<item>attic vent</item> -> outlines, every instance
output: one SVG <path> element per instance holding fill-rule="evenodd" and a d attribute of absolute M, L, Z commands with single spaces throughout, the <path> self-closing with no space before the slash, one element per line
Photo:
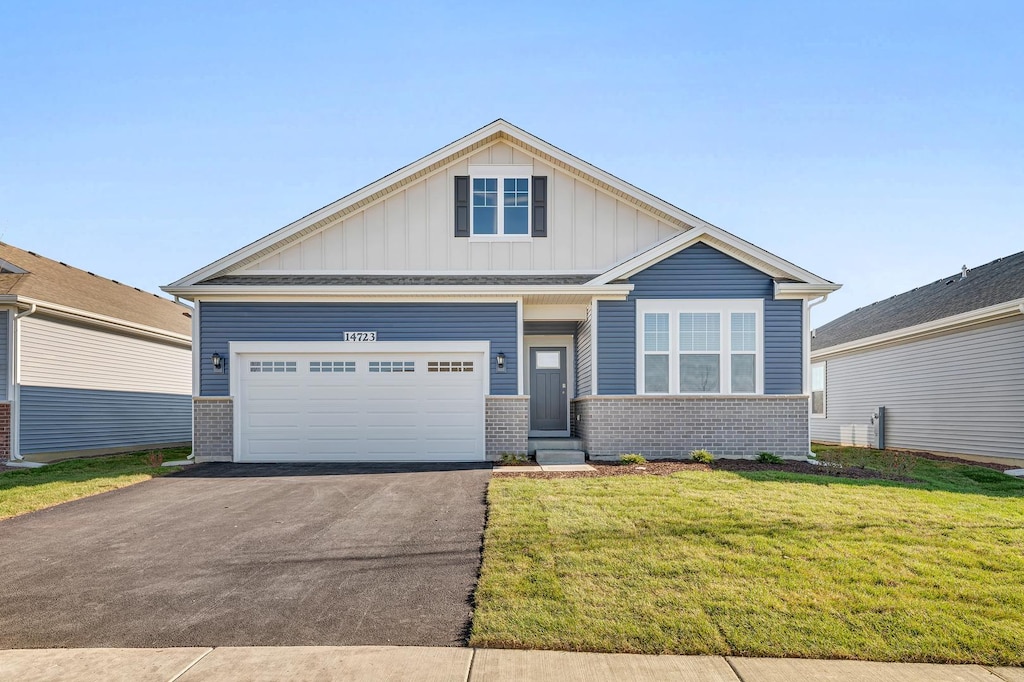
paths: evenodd
<path fill-rule="evenodd" d="M 95 273 L 88 271 L 87 270 L 87 274 L 91 275 L 92 276 L 96 277 Z"/>
<path fill-rule="evenodd" d="M 966 279 L 968 275 L 969 271 L 969 270 L 966 265 L 963 265 L 962 268 L 960 280 L 962 281 Z"/>

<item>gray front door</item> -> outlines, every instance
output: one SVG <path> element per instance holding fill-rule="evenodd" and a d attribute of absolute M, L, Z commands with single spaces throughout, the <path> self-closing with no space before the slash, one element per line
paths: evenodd
<path fill-rule="evenodd" d="M 530 431 L 566 431 L 568 427 L 566 348 L 532 348 L 530 354 Z"/>

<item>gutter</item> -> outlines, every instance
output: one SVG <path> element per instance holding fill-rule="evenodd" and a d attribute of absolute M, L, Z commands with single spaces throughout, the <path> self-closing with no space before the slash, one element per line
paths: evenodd
<path fill-rule="evenodd" d="M 619 285 L 555 285 L 547 286 L 501 285 L 486 285 L 482 286 L 462 285 L 439 286 L 432 285 L 380 286 L 311 286 L 195 285 L 182 287 L 172 286 L 160 287 L 166 293 L 188 299 L 195 296 L 252 294 L 267 295 L 342 296 L 365 298 L 403 296 L 414 297 L 432 297 L 443 296 L 473 298 L 493 296 L 565 295 L 606 296 L 612 299 L 625 299 L 634 288 L 632 284 Z"/>

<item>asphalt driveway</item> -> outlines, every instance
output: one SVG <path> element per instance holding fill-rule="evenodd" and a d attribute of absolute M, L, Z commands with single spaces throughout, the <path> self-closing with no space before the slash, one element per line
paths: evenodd
<path fill-rule="evenodd" d="M 479 569 L 489 465 L 209 465 L 0 522 L 0 648 L 394 644 L 399 645 L 464 645 L 471 614 L 470 600 Z"/>

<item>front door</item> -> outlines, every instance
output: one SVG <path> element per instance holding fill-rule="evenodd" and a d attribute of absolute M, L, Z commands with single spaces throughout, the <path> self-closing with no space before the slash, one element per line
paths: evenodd
<path fill-rule="evenodd" d="M 530 353 L 530 431 L 555 431 L 564 432 L 568 430 L 568 414 L 566 349 L 555 347 L 534 347 Z"/>

